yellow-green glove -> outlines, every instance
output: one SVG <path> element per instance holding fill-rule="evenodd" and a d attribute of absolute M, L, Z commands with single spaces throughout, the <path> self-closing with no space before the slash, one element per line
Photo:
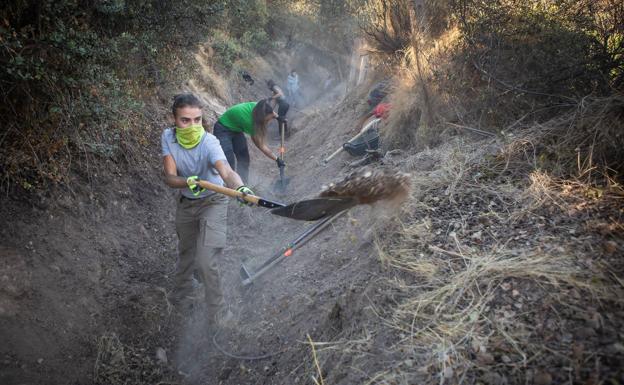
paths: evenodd
<path fill-rule="evenodd" d="M 189 176 L 186 181 L 188 187 L 191 192 L 194 196 L 197 196 L 203 192 L 207 190 L 201 187 L 200 187 L 198 183 L 200 179 L 196 176 Z"/>
<path fill-rule="evenodd" d="M 242 193 L 245 195 L 255 195 L 253 191 L 251 189 L 244 185 L 243 185 L 238 188 L 235 190 Z M 240 197 L 237 197 L 238 202 L 242 205 L 247 205 L 252 207 L 253 203 L 247 201 Z"/>

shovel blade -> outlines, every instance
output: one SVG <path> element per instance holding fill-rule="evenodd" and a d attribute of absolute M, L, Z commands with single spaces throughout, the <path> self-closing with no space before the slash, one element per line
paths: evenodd
<path fill-rule="evenodd" d="M 287 187 L 292 179 L 289 177 L 284 177 L 283 179 L 279 179 L 274 182 L 272 189 L 273 192 L 277 194 L 285 194 L 287 190 Z"/>
<path fill-rule="evenodd" d="M 282 207 L 276 208 L 271 210 L 272 214 L 298 220 L 313 221 L 332 215 L 357 205 L 357 199 L 349 197 L 324 197 L 322 198 L 315 198 L 301 201 Z"/>
<path fill-rule="evenodd" d="M 242 264 L 240 270 L 240 275 L 242 280 L 244 281 L 249 279 L 252 275 L 249 271 L 244 264 Z"/>

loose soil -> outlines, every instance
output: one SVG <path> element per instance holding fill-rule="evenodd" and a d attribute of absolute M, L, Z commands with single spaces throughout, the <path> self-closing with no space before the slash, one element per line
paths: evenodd
<path fill-rule="evenodd" d="M 602 223 L 622 224 L 622 204 L 581 209 L 569 214 L 547 205 L 536 207 L 533 213 L 510 222 L 503 215 L 514 213 L 523 181 L 490 177 L 491 186 L 508 186 L 507 193 L 466 188 L 466 176 L 478 179 L 476 167 L 450 175 L 447 165 L 460 148 L 484 157 L 495 155 L 500 147 L 496 140 L 450 136 L 442 147 L 416 154 L 405 152 L 386 156 L 380 163 L 411 173 L 416 206 L 392 207 L 380 205 L 356 207 L 249 287 L 242 287 L 239 272 L 241 262 L 253 267 L 274 254 L 311 224 L 270 215 L 263 207 L 241 207 L 232 200 L 228 217 L 228 242 L 221 263 L 225 296 L 235 318 L 216 335 L 208 326 L 199 299 L 191 310 L 180 313 L 167 301 L 176 261 L 176 239 L 173 221 L 175 194 L 160 182 L 159 137 L 161 128 L 154 127 L 153 141 L 140 167 L 118 164 L 75 177 L 75 185 L 36 199 L 10 200 L 2 197 L 0 320 L 3 342 L 0 347 L 0 383 L 12 384 L 310 384 L 321 374 L 328 384 L 376 383 L 372 376 L 390 370 L 410 372 L 386 383 L 426 383 L 440 374 L 425 364 L 432 352 L 396 353 L 404 339 L 389 324 L 396 306 L 407 299 L 395 283 L 427 286 L 426 276 L 416 277 L 380 259 L 380 247 L 400 241 L 397 228 L 404 224 L 422 224 L 430 238 L 415 238 L 411 249 L 431 254 L 430 246 L 454 251 L 454 236 L 467 240 L 471 250 L 484 250 L 504 239 L 508 248 L 521 251 L 540 246 L 575 245 L 565 239 L 584 231 L 581 243 L 587 255 L 601 247 L 615 277 L 622 277 L 622 228 L 601 228 Z M 292 134 L 287 143 L 286 174 L 292 179 L 284 195 L 272 189 L 279 176 L 277 166 L 252 147 L 251 188 L 259 195 L 289 203 L 318 194 L 324 185 L 340 180 L 355 168 L 349 164 L 356 160 L 344 152 L 326 165 L 321 161 L 357 132 L 353 124 L 363 108 L 360 88 L 343 99 L 324 98 L 291 115 Z M 558 305 L 546 306 L 539 335 L 553 351 L 583 341 L 583 352 L 569 351 L 579 379 L 622 383 L 624 312 L 621 302 L 595 303 L 569 288 L 578 309 L 576 316 L 561 315 Z M 522 280 L 509 280 L 491 302 L 491 312 L 521 312 L 540 303 L 541 290 Z M 568 358 L 543 358 L 545 371 L 527 375 L 527 383 L 564 383 Z M 231 78 L 232 94 L 255 98 L 264 94 L 261 88 L 248 89 L 242 79 Z M 474 375 L 465 381 L 472 383 L 516 383 L 517 378 L 498 375 L 484 379 Z M 475 360 L 503 360 L 498 352 L 485 356 L 485 349 Z M 444 371 L 448 383 L 461 383 L 453 372 Z M 274 126 L 270 132 L 272 147 L 277 147 L 277 133 Z M 321 371 L 317 369 L 310 340 L 314 343 Z M 511 360 L 515 359 L 513 349 L 502 345 Z M 410 370 L 420 362 L 423 370 Z M 566 322 L 553 323 L 558 316 Z"/>

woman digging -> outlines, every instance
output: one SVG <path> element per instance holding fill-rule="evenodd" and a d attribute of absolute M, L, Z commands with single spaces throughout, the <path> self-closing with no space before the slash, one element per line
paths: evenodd
<path fill-rule="evenodd" d="M 272 153 L 266 143 L 267 124 L 273 119 L 277 117 L 269 100 L 262 100 L 258 102 L 250 102 L 242 103 L 232 106 L 218 119 L 214 126 L 213 133 L 218 139 L 229 164 L 233 166 L 241 177 L 248 182 L 249 166 L 250 158 L 245 134 L 248 134 L 255 145 L 262 153 L 272 160 L 277 162 L 278 167 L 285 166 L 285 162 Z"/>
<path fill-rule="evenodd" d="M 193 283 L 193 273 L 197 269 L 204 284 L 206 309 L 211 323 L 221 321 L 232 313 L 225 312 L 218 267 L 222 251 L 226 241 L 227 217 L 227 197 L 199 187 L 198 181 L 203 180 L 219 185 L 224 185 L 246 194 L 254 193 L 244 185 L 240 177 L 230 166 L 217 138 L 203 129 L 202 122 L 202 103 L 195 95 L 188 93 L 174 96 L 172 110 L 175 126 L 164 130 L 161 136 L 164 174 L 164 182 L 171 188 L 179 189 L 181 193 L 177 195 L 175 225 L 179 241 L 178 246 L 179 256 L 174 291 L 172 298 L 175 306 L 182 308 L 192 305 Z"/>

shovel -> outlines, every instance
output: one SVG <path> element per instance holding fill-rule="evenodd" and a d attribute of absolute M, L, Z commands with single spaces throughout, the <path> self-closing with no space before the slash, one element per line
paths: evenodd
<path fill-rule="evenodd" d="M 280 141 L 279 154 L 278 158 L 282 161 L 284 160 L 285 148 L 285 134 L 287 127 L 287 120 L 283 120 L 279 121 Z M 284 175 L 284 170 L 285 166 L 281 165 L 279 168 L 279 179 L 274 186 L 274 190 L 279 193 L 283 193 L 286 187 L 290 181 L 290 178 Z"/>
<path fill-rule="evenodd" d="M 266 199 L 253 195 L 247 194 L 219 185 L 208 182 L 204 180 L 201 180 L 197 183 L 203 188 L 232 197 L 242 199 L 250 203 L 263 207 L 268 208 L 272 214 L 297 220 L 314 221 L 337 213 L 358 204 L 357 199 L 349 197 L 329 197 L 315 198 L 304 200 L 287 205 Z"/>

